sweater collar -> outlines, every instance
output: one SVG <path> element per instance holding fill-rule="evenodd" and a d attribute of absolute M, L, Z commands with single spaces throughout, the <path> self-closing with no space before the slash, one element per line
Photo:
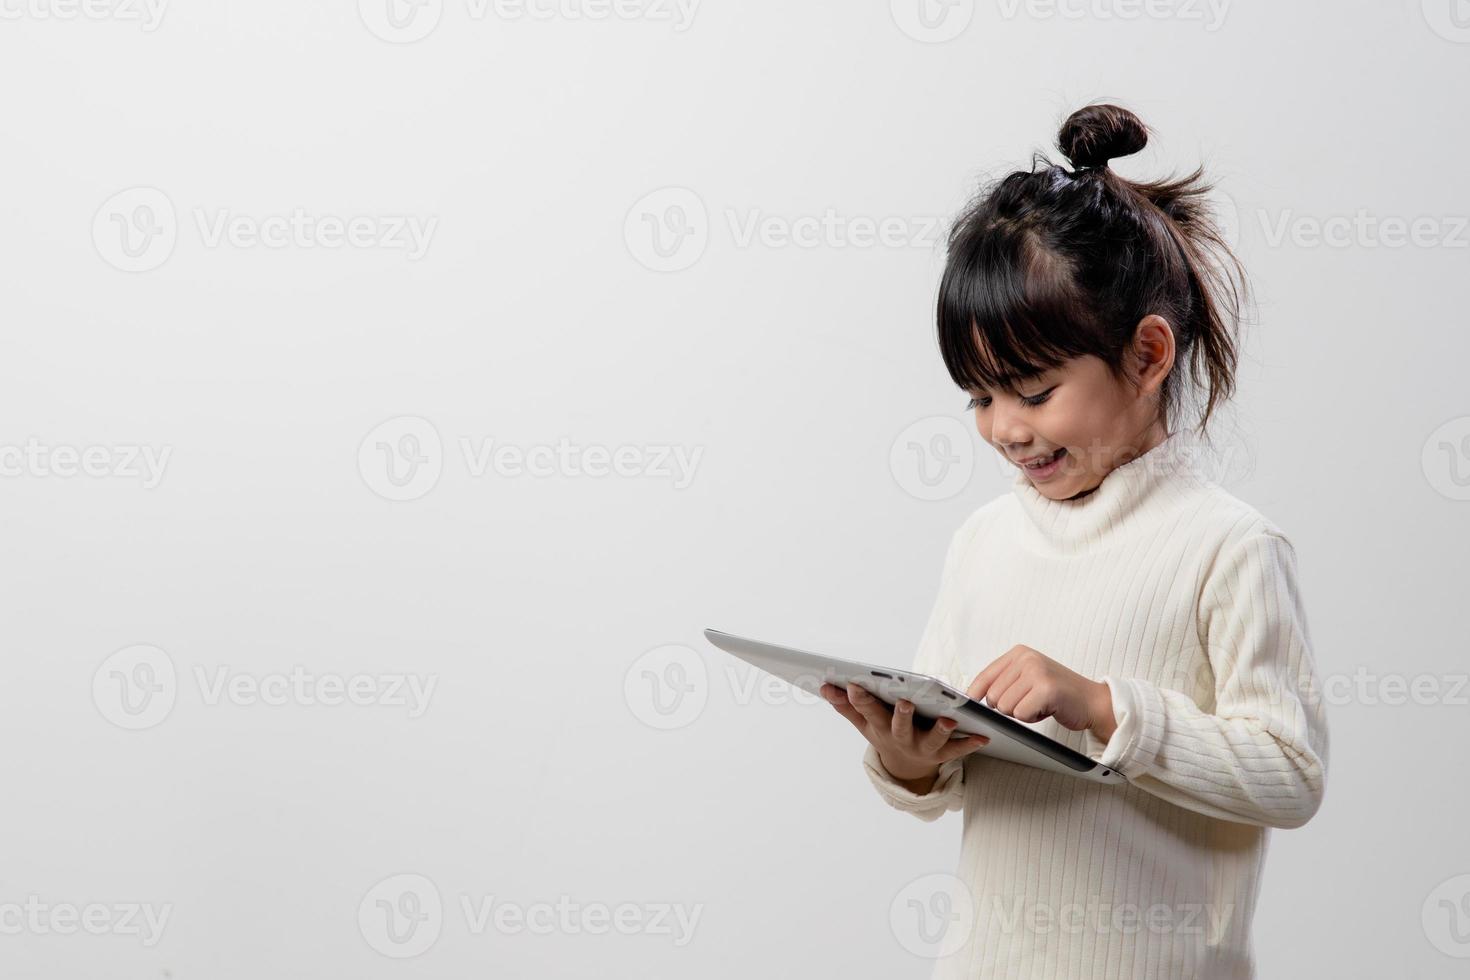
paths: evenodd
<path fill-rule="evenodd" d="M 1078 500 L 1051 500 L 1038 491 L 1019 469 L 1011 486 L 1033 533 L 1056 550 L 1070 552 L 1081 550 L 1110 536 L 1122 527 L 1161 511 L 1169 501 L 1176 500 L 1187 487 L 1203 479 L 1198 461 L 1199 445 L 1191 431 L 1183 430 L 1171 434 L 1145 453 L 1109 471 L 1095 490 Z"/>

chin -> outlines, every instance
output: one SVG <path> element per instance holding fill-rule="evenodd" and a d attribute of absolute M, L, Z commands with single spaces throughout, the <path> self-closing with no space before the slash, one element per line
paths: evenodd
<path fill-rule="evenodd" d="M 1080 497 L 1091 493 L 1096 487 L 1088 487 L 1084 485 L 1084 481 L 1067 479 L 1069 480 L 1055 480 L 1042 484 L 1032 482 L 1031 486 L 1048 499 L 1056 501 L 1062 501 Z"/>

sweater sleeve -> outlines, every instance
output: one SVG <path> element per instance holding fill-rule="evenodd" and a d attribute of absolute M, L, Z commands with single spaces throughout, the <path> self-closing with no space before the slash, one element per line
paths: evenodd
<path fill-rule="evenodd" d="M 1207 712 L 1188 694 L 1133 677 L 1107 676 L 1117 728 L 1106 744 L 1088 730 L 1089 756 L 1123 774 L 1133 785 L 1187 809 L 1226 820 L 1277 828 L 1294 828 L 1305 824 L 1319 809 L 1324 793 L 1329 740 L 1326 719 L 1297 581 L 1296 554 L 1287 539 L 1273 530 L 1258 530 L 1226 545 L 1201 594 L 1199 630 L 1214 683 L 1215 705 Z"/>
<path fill-rule="evenodd" d="M 974 531 L 968 521 L 951 539 L 944 564 L 937 596 L 922 634 L 912 665 L 913 671 L 942 679 L 952 685 L 950 666 L 954 661 L 955 649 L 952 594 L 959 557 Z M 900 785 L 883 766 L 876 749 L 869 742 L 863 755 L 864 770 L 881 797 L 894 808 L 911 813 L 925 822 L 932 822 L 948 811 L 960 809 L 963 805 L 964 757 L 941 764 L 934 786 L 927 794 L 917 794 Z"/>

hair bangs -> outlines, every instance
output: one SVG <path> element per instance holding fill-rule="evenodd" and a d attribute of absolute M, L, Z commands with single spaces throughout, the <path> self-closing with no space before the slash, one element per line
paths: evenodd
<path fill-rule="evenodd" d="M 1041 249 L 1027 247 L 1022 237 L 991 231 L 954 244 L 940 288 L 936 314 L 940 351 L 950 377 L 962 390 L 1015 390 L 1018 384 L 1088 350 L 1087 332 L 1068 297 L 1068 278 L 1056 262 L 1047 262 Z"/>

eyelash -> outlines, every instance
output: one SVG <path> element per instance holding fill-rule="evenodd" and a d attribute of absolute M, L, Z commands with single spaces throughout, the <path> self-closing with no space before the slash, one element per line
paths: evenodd
<path fill-rule="evenodd" d="M 1042 404 L 1047 400 L 1054 389 L 1049 389 L 1035 396 L 1020 398 L 1021 403 L 1029 407 L 1036 407 Z M 978 408 L 989 406 L 989 397 L 979 399 L 971 398 L 967 406 L 967 410 L 974 410 Z"/>

